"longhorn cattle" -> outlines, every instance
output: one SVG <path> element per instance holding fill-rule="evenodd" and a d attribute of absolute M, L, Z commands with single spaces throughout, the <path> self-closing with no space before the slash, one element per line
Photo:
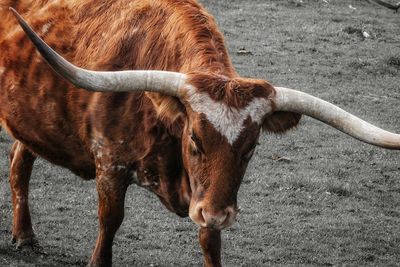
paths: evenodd
<path fill-rule="evenodd" d="M 200 226 L 199 237 L 206 266 L 220 266 L 221 230 L 233 224 L 237 211 L 237 193 L 248 163 L 251 158 L 262 130 L 280 134 L 297 125 L 302 114 L 316 118 L 366 143 L 392 149 L 400 149 L 400 136 L 373 126 L 331 104 L 302 92 L 272 85 L 266 81 L 239 77 L 232 64 L 226 49 L 222 35 L 217 28 L 214 20 L 195 0 L 120 0 L 100 1 L 0 0 L 0 13 L 3 19 L 0 28 L 0 123 L 16 140 L 11 151 L 10 183 L 12 191 L 13 215 L 13 240 L 20 246 L 32 244 L 34 238 L 28 204 L 28 186 L 33 163 L 38 156 L 70 170 L 84 179 L 95 179 L 98 196 L 99 231 L 95 248 L 90 260 L 90 266 L 110 266 L 112 262 L 112 245 L 114 236 L 124 217 L 124 199 L 128 185 L 134 183 L 147 188 L 156 194 L 167 208 L 181 216 L 188 216 Z M 32 41 L 34 46 L 19 27 L 17 21 Z M 38 34 L 34 32 L 22 17 L 24 17 Z M 35 52 L 35 45 L 45 60 Z"/>

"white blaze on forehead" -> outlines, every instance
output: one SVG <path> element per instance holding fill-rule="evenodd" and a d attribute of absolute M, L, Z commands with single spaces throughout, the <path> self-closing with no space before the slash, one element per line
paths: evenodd
<path fill-rule="evenodd" d="M 245 107 L 241 109 L 237 109 L 229 106 L 226 103 L 214 101 L 206 92 L 202 93 L 198 93 L 195 88 L 191 87 L 188 90 L 188 101 L 192 109 L 196 112 L 205 114 L 207 118 L 217 131 L 227 138 L 228 142 L 232 145 L 236 141 L 244 127 L 244 122 L 249 116 L 253 122 L 261 124 L 264 116 L 272 110 L 270 102 L 264 98 L 255 98 Z"/>

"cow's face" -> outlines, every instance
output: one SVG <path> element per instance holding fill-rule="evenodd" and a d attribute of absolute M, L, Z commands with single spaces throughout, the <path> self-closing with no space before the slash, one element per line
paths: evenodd
<path fill-rule="evenodd" d="M 182 138 L 183 159 L 185 168 L 189 176 L 192 195 L 189 211 L 190 216 L 194 222 L 203 227 L 212 227 L 218 229 L 222 229 L 229 226 L 234 222 L 237 211 L 237 193 L 248 163 L 252 156 L 256 146 L 264 118 L 270 114 L 273 105 L 268 97 L 272 92 L 270 86 L 264 82 L 248 80 L 220 81 L 216 84 L 206 78 L 206 82 L 192 82 L 194 88 L 190 88 L 186 100 L 187 119 Z M 211 88 L 204 88 L 207 86 L 214 86 Z"/>

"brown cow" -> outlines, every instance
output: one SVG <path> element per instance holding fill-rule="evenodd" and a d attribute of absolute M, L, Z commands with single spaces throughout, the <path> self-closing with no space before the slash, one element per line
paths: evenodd
<path fill-rule="evenodd" d="M 85 179 L 95 179 L 99 198 L 99 231 L 96 245 L 90 261 L 91 266 L 111 266 L 113 238 L 123 219 L 126 188 L 133 182 L 145 187 L 156 193 L 167 208 L 181 216 L 188 216 L 200 226 L 199 239 L 204 255 L 206 266 L 220 266 L 220 231 L 234 223 L 237 210 L 237 193 L 247 165 L 254 151 L 261 129 L 279 134 L 297 125 L 301 114 L 312 116 L 360 140 L 374 145 L 395 149 L 400 149 L 400 137 L 371 125 L 327 102 L 295 90 L 273 86 L 265 81 L 239 77 L 230 60 L 221 34 L 216 27 L 214 19 L 194 0 L 118 0 L 100 1 L 0 0 L 0 13 L 3 22 L 0 26 L 0 123 L 16 139 L 10 155 L 11 162 L 10 179 L 13 202 L 13 238 L 18 246 L 31 244 L 34 238 L 28 206 L 28 185 L 34 160 L 38 156 L 70 170 Z M 10 6 L 19 10 L 44 40 L 64 57 L 60 56 L 44 43 L 14 11 L 21 25 L 46 60 L 59 75 L 55 74 L 38 54 L 5 7 Z"/>

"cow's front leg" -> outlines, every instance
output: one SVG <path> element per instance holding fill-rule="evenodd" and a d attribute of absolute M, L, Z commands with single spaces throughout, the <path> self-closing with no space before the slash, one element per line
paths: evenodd
<path fill-rule="evenodd" d="M 9 180 L 12 193 L 13 219 L 13 230 L 12 228 L 13 243 L 16 243 L 17 248 L 24 246 L 31 246 L 34 242 L 34 233 L 32 227 L 28 203 L 29 182 L 34 161 L 35 161 L 35 157 L 23 144 L 17 141 L 13 145 L 10 154 L 10 173 Z"/>
<path fill-rule="evenodd" d="M 199 233 L 199 241 L 203 251 L 204 259 L 204 266 L 209 267 L 216 267 L 221 266 L 221 233 L 219 230 L 215 230 L 210 228 L 200 228 Z"/>
<path fill-rule="evenodd" d="M 108 167 L 108 170 L 97 170 L 96 179 L 96 186 L 99 198 L 98 201 L 99 230 L 96 245 L 90 261 L 89 266 L 112 266 L 112 246 L 114 237 L 123 220 L 124 214 L 124 203 L 126 191 L 129 183 L 127 181 L 126 174 L 119 171 L 115 171 L 116 168 Z"/>

